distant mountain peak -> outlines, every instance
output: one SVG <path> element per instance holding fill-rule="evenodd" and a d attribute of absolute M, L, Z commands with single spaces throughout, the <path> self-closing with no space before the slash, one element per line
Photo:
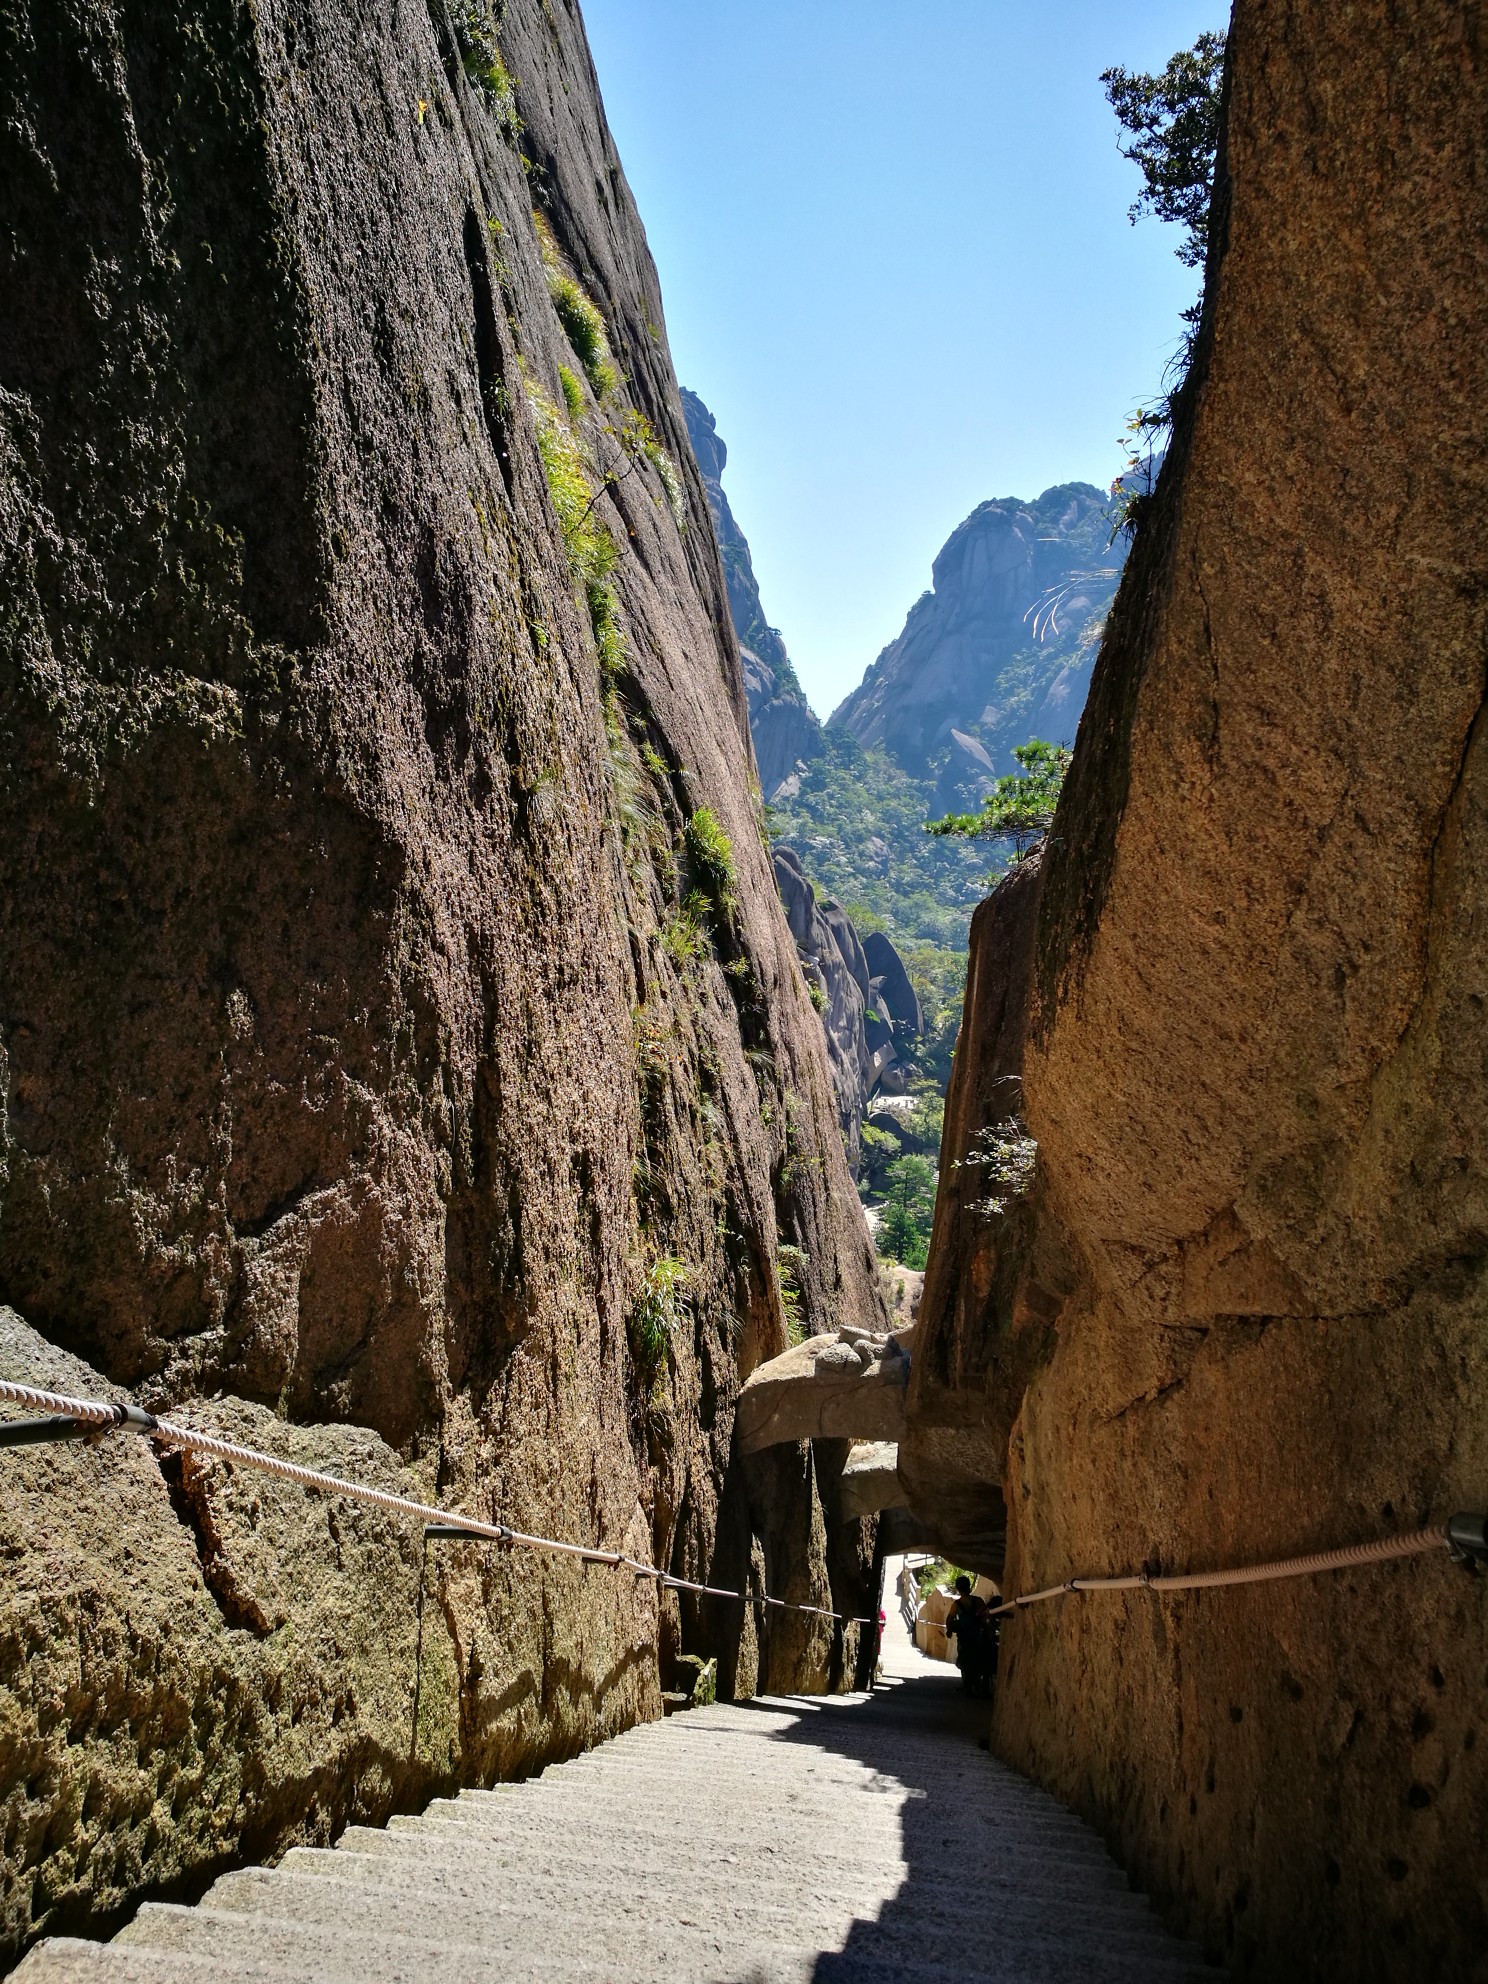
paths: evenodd
<path fill-rule="evenodd" d="M 1098 635 L 1119 579 L 1126 545 L 1112 541 L 1109 499 L 1091 483 L 1073 482 L 1053 486 L 1031 501 L 1011 496 L 982 502 L 954 529 L 932 565 L 932 587 L 911 607 L 903 630 L 829 719 L 866 749 L 881 748 L 910 775 L 931 781 L 944 808 L 977 805 L 997 774 L 1013 769 L 1012 749 L 1034 734 L 1070 741 L 1086 694 Z"/>

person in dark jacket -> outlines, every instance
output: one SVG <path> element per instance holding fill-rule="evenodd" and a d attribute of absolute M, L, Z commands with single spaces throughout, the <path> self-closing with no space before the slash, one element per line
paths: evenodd
<path fill-rule="evenodd" d="M 992 1605 L 979 1600 L 974 1600 L 982 1608 L 979 1616 L 975 1668 L 972 1692 L 986 1700 L 992 1697 L 998 1663 L 1001 1617 L 995 1613 Z"/>
<path fill-rule="evenodd" d="M 982 1624 L 979 1614 L 980 1602 L 973 1597 L 970 1579 L 964 1573 L 955 1580 L 957 1598 L 946 1620 L 945 1629 L 948 1638 L 954 1636 L 956 1640 L 956 1663 L 961 1674 L 963 1688 L 973 1693 L 978 1667 L 979 1646 Z"/>

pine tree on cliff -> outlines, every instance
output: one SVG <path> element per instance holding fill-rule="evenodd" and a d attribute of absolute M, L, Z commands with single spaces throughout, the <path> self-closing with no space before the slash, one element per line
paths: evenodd
<path fill-rule="evenodd" d="M 1068 747 L 1033 738 L 1013 751 L 1022 772 L 1000 777 L 977 813 L 948 815 L 925 825 L 926 832 L 938 836 L 1011 840 L 1019 858 L 1050 828 L 1071 754 Z"/>

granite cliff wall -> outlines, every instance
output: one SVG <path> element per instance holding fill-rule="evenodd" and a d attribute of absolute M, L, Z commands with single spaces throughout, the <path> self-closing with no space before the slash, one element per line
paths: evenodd
<path fill-rule="evenodd" d="M 1076 1572 L 1218 1567 L 1416 1527 L 1488 1496 L 1485 912 L 1488 418 L 1488 32 L 1479 11 L 1436 0 L 1409 10 L 1236 0 L 1204 329 L 1167 462 L 1127 563 L 1044 866 L 1022 1097 L 1038 1163 L 980 1248 L 956 1241 L 954 1200 L 943 1194 L 926 1297 L 925 1384 L 970 1377 L 979 1421 L 1005 1436 L 1006 1582 L 1029 1590 Z M 1482 1757 L 1488 1587 L 1440 1557 L 1269 1587 L 1180 1595 L 1100 1594 L 1024 1613 L 1006 1628 L 995 1744 L 1103 1824 L 1140 1881 L 1243 1973 L 1270 1978 L 1453 1979 L 1483 1976 L 1488 1782 Z M 985 1270 L 981 1291 L 937 1290 L 935 1263 L 969 1258 Z M 953 1097 L 946 1121 L 975 1130 L 995 1109 Z M 1032 1280 L 1052 1297 L 1042 1318 L 1016 1311 L 1016 1288 Z M 1033 1248 L 1067 1263 L 1063 1279 L 1040 1273 Z"/>
<path fill-rule="evenodd" d="M 524 1526 L 859 1609 L 862 1551 L 827 1522 L 835 1452 L 793 1451 L 729 1469 L 733 1399 L 743 1373 L 782 1345 L 781 1247 L 812 1328 L 881 1313 L 819 1030 L 773 888 L 722 574 L 666 348 L 656 276 L 606 125 L 575 5 L 404 0 L 357 18 L 313 0 L 231 9 L 207 0 L 37 2 L 0 23 L 6 229 L 0 245 L 0 1292 L 6 1374 L 105 1385 Z M 523 1769 L 650 1713 L 678 1645 L 721 1653 L 734 1687 L 840 1684 L 853 1657 L 827 1630 L 662 1607 L 602 1574 L 459 1546 L 433 1563 L 417 1661 L 415 1543 L 402 1531 L 125 1446 L 8 1458 L 0 1476 L 8 1591 L 0 1654 L 5 1949 L 393 1806 L 448 1783 Z"/>

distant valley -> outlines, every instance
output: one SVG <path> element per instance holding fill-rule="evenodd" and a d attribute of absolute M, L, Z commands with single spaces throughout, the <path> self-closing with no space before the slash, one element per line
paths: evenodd
<path fill-rule="evenodd" d="M 1086 482 L 1058 485 L 1032 501 L 1006 497 L 983 503 L 954 531 L 932 565 L 932 587 L 910 608 L 903 631 L 866 670 L 862 683 L 822 724 L 803 693 L 782 637 L 765 616 L 747 544 L 722 487 L 727 454 L 711 413 L 696 394 L 683 391 L 684 408 L 723 554 L 731 609 L 741 645 L 756 758 L 773 833 L 795 850 L 806 875 L 844 908 L 861 930 L 886 931 L 914 969 L 916 951 L 964 952 L 970 915 L 1004 858 L 994 846 L 932 839 L 922 829 L 930 817 L 976 807 L 999 775 L 1014 771 L 1013 748 L 1032 736 L 1073 743 L 1102 629 L 1125 559 L 1125 537 L 1114 538 L 1107 496 Z M 946 965 L 921 955 L 921 1000 L 933 1011 Z"/>

